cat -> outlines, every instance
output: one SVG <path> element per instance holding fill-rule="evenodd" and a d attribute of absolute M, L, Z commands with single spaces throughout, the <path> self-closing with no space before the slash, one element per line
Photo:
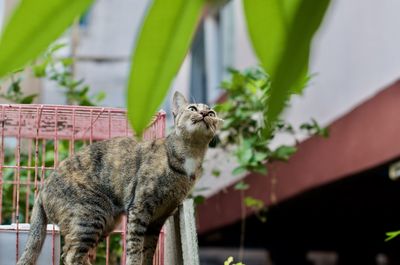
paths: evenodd
<path fill-rule="evenodd" d="M 174 127 L 171 133 L 165 138 L 148 141 L 138 142 L 130 137 L 119 137 L 94 143 L 86 147 L 60 163 L 56 170 L 47 178 L 37 197 L 32 211 L 30 232 L 25 249 L 17 265 L 34 265 L 41 250 L 45 236 L 47 223 L 58 223 L 64 242 L 62 258 L 65 265 L 90 265 L 89 254 L 95 249 L 99 241 L 106 237 L 114 228 L 123 214 L 127 214 L 127 265 L 151 265 L 160 230 L 167 218 L 173 214 L 192 189 L 196 180 L 201 174 L 201 166 L 209 143 L 215 135 L 222 122 L 217 116 L 216 112 L 205 104 L 189 104 L 182 94 L 174 92 L 172 110 L 174 118 Z"/>

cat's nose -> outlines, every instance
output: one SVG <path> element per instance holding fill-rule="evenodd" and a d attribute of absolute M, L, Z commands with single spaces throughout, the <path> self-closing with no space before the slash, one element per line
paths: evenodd
<path fill-rule="evenodd" d="M 200 113 L 203 117 L 207 116 L 209 112 L 210 111 L 205 110 L 201 110 Z"/>

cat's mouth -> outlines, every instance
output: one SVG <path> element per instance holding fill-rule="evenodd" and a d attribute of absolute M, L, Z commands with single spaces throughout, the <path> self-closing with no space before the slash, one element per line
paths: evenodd
<path fill-rule="evenodd" d="M 209 124 L 205 121 L 204 117 L 200 117 L 202 118 L 192 118 L 191 121 L 192 119 L 192 124 L 196 124 L 200 122 L 203 122 L 208 130 L 209 128 Z"/>

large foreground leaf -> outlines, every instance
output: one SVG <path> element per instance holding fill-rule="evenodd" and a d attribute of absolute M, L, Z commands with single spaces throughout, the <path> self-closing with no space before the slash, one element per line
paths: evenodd
<path fill-rule="evenodd" d="M 168 90 L 174 77 L 178 71 L 190 46 L 193 35 L 200 18 L 204 0 L 154 0 L 152 5 L 143 24 L 132 59 L 132 64 L 128 87 L 128 111 L 130 120 L 136 133 L 140 136 L 154 113 L 160 105 Z"/>
<path fill-rule="evenodd" d="M 244 7 L 249 34 L 252 41 L 253 47 L 264 68 L 270 75 L 272 83 L 268 101 L 267 122 L 271 127 L 285 106 L 286 102 L 293 91 L 301 91 L 300 87 L 304 84 L 307 77 L 307 72 L 311 41 L 323 18 L 330 1 L 331 0 L 244 0 Z"/>
<path fill-rule="evenodd" d="M 22 67 L 28 62 L 38 56 L 42 52 L 71 25 L 75 18 L 84 12 L 89 7 L 93 0 L 21 0 L 7 24 L 0 39 L 0 77 L 1 77 Z"/>

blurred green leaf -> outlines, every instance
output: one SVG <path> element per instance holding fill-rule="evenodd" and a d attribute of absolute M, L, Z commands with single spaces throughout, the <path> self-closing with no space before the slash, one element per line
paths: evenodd
<path fill-rule="evenodd" d="M 71 25 L 75 18 L 85 11 L 91 4 L 93 0 L 34 0 L 21 0 L 9 20 L 4 30 L 0 39 L 0 77 L 1 77 L 25 65 L 25 64 L 39 55 L 57 38 Z"/>
<path fill-rule="evenodd" d="M 67 58 L 63 58 L 62 57 L 61 62 L 65 68 L 66 67 L 67 67 L 72 65 L 74 61 L 73 58 L 69 57 L 65 57 Z"/>
<path fill-rule="evenodd" d="M 98 92 L 95 96 L 94 99 L 96 102 L 97 103 L 102 102 L 106 97 L 106 93 L 103 91 Z"/>
<path fill-rule="evenodd" d="M 263 201 L 249 196 L 244 198 L 244 203 L 247 207 L 252 208 L 256 210 L 261 210 L 265 205 Z"/>
<path fill-rule="evenodd" d="M 18 80 L 12 81 L 12 82 L 8 88 L 7 93 L 8 94 L 20 94 L 21 92 L 21 83 L 22 79 L 20 78 L 16 79 Z"/>
<path fill-rule="evenodd" d="M 171 0 L 167 1 L 163 0 L 154 0 L 143 23 L 141 31 L 138 37 L 134 54 L 132 58 L 132 63 L 127 94 L 129 118 L 137 135 L 141 135 L 143 131 L 147 126 L 155 112 L 160 105 L 181 65 L 188 50 L 197 25 L 200 19 L 203 5 L 206 0 Z"/>
<path fill-rule="evenodd" d="M 194 197 L 193 200 L 195 205 L 199 205 L 203 203 L 204 203 L 205 199 L 205 197 L 201 195 L 198 195 Z"/>
<path fill-rule="evenodd" d="M 234 189 L 237 190 L 247 190 L 249 187 L 249 185 L 243 181 L 241 181 L 239 182 L 234 185 Z"/>
<path fill-rule="evenodd" d="M 266 175 L 268 171 L 266 166 L 262 164 L 258 164 L 258 165 L 252 168 L 252 172 L 253 171 L 262 175 Z"/>
<path fill-rule="evenodd" d="M 224 262 L 224 265 L 230 265 L 233 261 L 233 257 L 229 256 L 231 257 L 227 257 L 229 258 Z"/>
<path fill-rule="evenodd" d="M 396 231 L 394 231 L 388 232 L 386 233 L 387 239 L 386 237 L 385 242 L 389 241 L 399 236 L 400 234 L 400 230 Z"/>
<path fill-rule="evenodd" d="M 34 65 L 32 68 L 34 76 L 38 78 L 45 77 L 46 75 L 46 73 L 47 63 L 41 63 L 43 64 Z"/>
<path fill-rule="evenodd" d="M 247 172 L 247 171 L 246 167 L 242 166 L 238 166 L 240 167 L 235 168 L 232 172 L 233 175 L 237 175 L 242 174 L 246 172 Z"/>
<path fill-rule="evenodd" d="M 38 95 L 39 94 L 32 94 L 27 96 L 26 96 L 21 99 L 20 103 L 23 104 L 31 104 L 33 101 Z"/>
<path fill-rule="evenodd" d="M 318 28 L 323 18 L 330 1 L 328 0 L 313 1 L 305 0 L 244 0 L 244 7 L 249 34 L 252 41 L 253 47 L 264 68 L 271 76 L 272 84 L 268 104 L 267 117 L 268 123 L 271 127 L 283 109 L 291 93 L 300 93 L 307 79 L 307 71 L 311 40 L 314 34 Z M 271 128 L 265 133 L 272 134 Z"/>
<path fill-rule="evenodd" d="M 297 148 L 293 146 L 287 146 L 283 145 L 279 147 L 272 153 L 271 157 L 274 158 L 272 159 L 287 161 L 290 157 L 292 155 L 297 151 Z"/>
<path fill-rule="evenodd" d="M 310 134 L 313 135 L 317 135 L 325 138 L 329 137 L 329 132 L 328 128 L 324 128 L 320 127 L 320 126 L 314 118 L 313 120 L 312 118 L 311 123 L 305 123 L 301 124 L 300 129 L 305 130 Z"/>
<path fill-rule="evenodd" d="M 221 175 L 221 171 L 218 169 L 213 169 L 211 173 L 214 177 L 219 177 Z"/>

